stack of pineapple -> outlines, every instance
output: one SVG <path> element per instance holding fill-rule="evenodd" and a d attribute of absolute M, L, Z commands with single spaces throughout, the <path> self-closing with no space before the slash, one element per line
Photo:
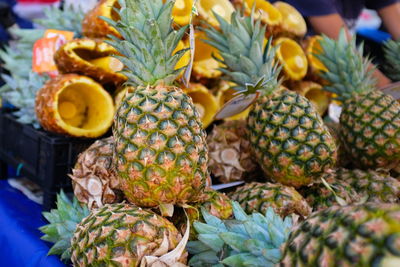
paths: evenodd
<path fill-rule="evenodd" d="M 58 208 L 44 215 L 51 223 L 41 228 L 45 234 L 44 239 L 55 243 L 49 254 L 59 254 L 77 266 L 272 266 L 398 266 L 400 262 L 400 182 L 388 174 L 400 161 L 400 105 L 390 97 L 377 91 L 361 52 L 357 51 L 354 40 L 348 42 L 342 34 L 338 42 L 322 36 L 318 41 L 321 53 L 313 58 L 324 68 L 313 74 L 326 81 L 323 90 L 336 94 L 343 104 L 340 126 L 334 136 L 323 122 L 321 108 L 301 91 L 286 88 L 305 77 L 307 60 L 297 42 L 304 34 L 305 28 L 291 7 L 283 3 L 272 5 L 263 1 L 242 1 L 234 3 L 243 7 L 244 14 L 235 11 L 230 2 L 219 1 L 103 0 L 84 19 L 87 36 L 108 33 L 105 41 L 76 40 L 65 45 L 55 56 L 64 72 L 83 72 L 95 79 L 116 85 L 126 79 L 119 91 L 111 137 L 98 140 L 86 151 L 81 154 L 70 176 L 74 187 L 75 200 L 71 202 L 61 193 L 58 199 Z M 205 130 L 216 95 L 227 101 L 236 91 L 245 96 L 255 96 L 255 101 L 247 110 L 213 127 L 207 138 Z M 193 77 L 187 88 L 180 80 L 189 61 L 182 62 L 188 54 L 187 43 L 193 35 L 197 44 L 193 64 Z M 217 182 L 247 181 L 226 195 L 211 189 L 209 170 Z M 339 145 L 354 168 L 347 169 L 339 165 L 337 157 Z M 94 68 L 119 65 L 101 76 Z M 190 21 L 195 25 L 202 24 L 195 33 L 188 31 Z M 323 95 L 322 86 L 317 89 L 317 96 Z M 53 82 L 61 87 L 63 80 Z M 196 19 L 193 10 L 200 14 Z"/>

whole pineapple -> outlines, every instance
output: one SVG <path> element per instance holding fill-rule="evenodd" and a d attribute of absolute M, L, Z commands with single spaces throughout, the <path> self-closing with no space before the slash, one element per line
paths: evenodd
<path fill-rule="evenodd" d="M 154 207 L 158 206 L 171 208 L 171 204 L 183 204 L 196 200 L 206 185 L 208 157 L 204 130 L 200 121 L 200 117 L 190 97 L 179 88 L 172 85 L 175 79 L 180 73 L 182 69 L 175 69 L 175 65 L 187 50 L 181 50 L 171 55 L 188 27 L 183 27 L 177 31 L 173 30 L 172 25 L 171 12 L 174 2 L 157 0 L 153 1 L 138 0 L 121 1 L 121 8 L 118 12 L 121 21 L 106 20 L 123 36 L 124 40 L 115 39 L 107 42 L 123 55 L 117 57 L 126 67 L 121 73 L 128 77 L 128 82 L 131 86 L 119 106 L 114 121 L 113 134 L 115 142 L 114 162 L 116 171 L 120 178 L 120 187 L 129 201 L 139 206 L 146 207 Z"/>
<path fill-rule="evenodd" d="M 237 202 L 233 202 L 234 220 L 221 220 L 202 209 L 202 214 L 206 223 L 199 222 L 195 222 L 194 226 L 198 234 L 196 241 L 190 241 L 187 246 L 189 252 L 192 256 L 188 264 L 193 267 L 216 266 L 250 266 L 257 267 L 274 266 L 279 263 L 281 256 L 280 247 L 284 244 L 288 237 L 292 226 L 292 220 L 288 217 L 283 220 L 270 207 L 265 214 L 255 213 L 248 215 L 243 211 Z"/>
<path fill-rule="evenodd" d="M 211 173 L 222 183 L 228 183 L 246 179 L 251 176 L 258 170 L 258 166 L 251 154 L 251 149 L 249 140 L 247 138 L 247 133 L 246 122 L 243 120 L 236 120 L 234 121 L 227 121 L 219 125 L 214 126 L 211 132 L 207 137 L 207 141 L 210 160 L 208 165 Z"/>
<path fill-rule="evenodd" d="M 358 193 L 362 195 L 367 196 L 367 200 L 372 202 L 376 202 L 391 203 L 400 202 L 400 182 L 386 173 L 371 170 L 365 171 L 356 169 L 352 170 L 342 168 L 338 168 L 329 175 L 334 175 L 336 179 L 347 182 Z"/>
<path fill-rule="evenodd" d="M 63 194 L 58 197 L 57 208 L 43 215 L 48 219 L 49 223 L 39 229 L 46 235 L 41 238 L 56 244 L 50 249 L 49 254 L 61 255 L 64 260 L 71 260 L 73 265 L 82 267 L 87 266 L 151 266 L 180 267 L 185 266 L 187 254 L 182 245 L 176 248 L 181 241 L 185 242 L 181 235 L 171 222 L 149 210 L 142 209 L 125 203 L 108 204 L 98 209 L 93 209 L 90 213 L 85 207 L 81 208 L 76 199 L 71 203 Z"/>
<path fill-rule="evenodd" d="M 240 204 L 246 213 L 251 213 L 256 212 L 265 213 L 269 207 L 272 207 L 277 214 L 284 218 L 289 215 L 296 214 L 304 218 L 308 216 L 311 212 L 311 208 L 303 197 L 294 188 L 278 184 L 268 183 L 261 183 L 253 182 L 239 187 L 233 192 L 229 194 L 229 197 Z"/>
<path fill-rule="evenodd" d="M 113 166 L 112 161 L 114 146 L 113 137 L 110 137 L 98 140 L 94 143 L 86 150 L 80 154 L 70 176 L 74 190 L 74 194 L 80 202 L 86 204 L 90 209 L 94 208 L 101 207 L 105 204 L 117 202 L 121 200 L 122 196 L 118 189 L 119 181 Z"/>
<path fill-rule="evenodd" d="M 387 71 L 390 78 L 395 81 L 400 81 L 400 41 L 389 40 L 384 43 L 383 49 L 384 51 L 384 55 L 387 65 L 385 65 Z"/>
<path fill-rule="evenodd" d="M 210 40 L 206 41 L 220 50 L 221 55 L 227 68 L 222 69 L 231 81 L 237 84 L 236 89 L 244 94 L 255 94 L 258 90 L 260 94 L 248 117 L 249 140 L 257 160 L 268 177 L 279 183 L 296 187 L 310 184 L 327 170 L 333 167 L 336 161 L 336 147 L 335 142 L 312 103 L 304 97 L 295 92 L 280 89 L 280 83 L 278 77 L 280 70 L 274 62 L 276 48 L 271 48 L 271 40 L 264 46 L 265 27 L 261 27 L 259 21 L 255 21 L 249 17 L 243 17 L 237 12 L 232 17 L 231 24 L 216 15 L 220 23 L 221 32 L 214 29 L 207 29 L 206 32 Z"/>
<path fill-rule="evenodd" d="M 369 60 L 362 58 L 363 48 L 361 45 L 357 51 L 355 40 L 354 39 L 347 41 L 346 36 L 344 31 L 342 31 L 338 40 L 336 41 L 324 36 L 320 42 L 322 51 L 317 57 L 328 69 L 326 72 L 321 72 L 321 76 L 329 82 L 329 86 L 324 87 L 324 89 L 337 95 L 339 100 L 343 101 L 343 109 L 340 118 L 340 135 L 348 156 L 357 167 L 367 169 L 374 169 L 381 168 L 390 169 L 398 165 L 400 161 L 400 104 L 391 95 L 386 95 L 381 91 L 376 89 L 375 82 L 369 69 Z"/>
<path fill-rule="evenodd" d="M 297 266 L 306 267 L 323 266 L 327 267 L 346 266 L 368 267 L 371 266 L 391 267 L 400 266 L 400 237 L 399 233 L 400 225 L 400 205 L 392 204 L 382 204 L 369 203 L 362 205 L 344 206 L 346 207 L 334 206 L 313 214 L 292 231 L 284 248 L 283 259 L 280 266 Z"/>

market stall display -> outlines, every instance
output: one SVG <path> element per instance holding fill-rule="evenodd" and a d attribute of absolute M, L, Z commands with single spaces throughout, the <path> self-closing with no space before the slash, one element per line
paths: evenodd
<path fill-rule="evenodd" d="M 302 15 L 289 4 L 277 1 L 273 4 L 263 0 L 210 1 L 206 0 L 101 0 L 86 15 L 78 8 L 67 7 L 40 21 L 45 30 L 19 30 L 16 46 L 0 52 L 8 73 L 0 95 L 15 107 L 4 116 L 20 126 L 0 128 L 0 156 L 26 169 L 23 151 L 28 148 L 18 142 L 18 149 L 4 143 L 13 141 L 6 135 L 15 128 L 26 127 L 64 142 L 69 152 L 57 179 L 41 175 L 43 189 L 57 197 L 56 208 L 43 213 L 49 224 L 40 227 L 44 240 L 54 243 L 48 252 L 75 266 L 139 266 L 143 267 L 226 266 L 334 266 L 349 265 L 386 267 L 400 265 L 399 228 L 400 182 L 398 172 L 400 138 L 400 105 L 394 98 L 377 90 L 369 66 L 370 61 L 363 58 L 363 48 L 342 33 L 338 41 L 322 36 L 306 37 L 307 27 Z M 385 45 L 392 74 L 398 73 L 395 52 L 399 44 L 393 40 Z M 32 162 L 61 158 L 61 153 L 44 154 L 41 146 Z M 331 115 L 332 103 L 342 111 L 339 122 Z M 77 17 L 67 23 L 61 19 L 76 13 Z M 72 200 L 60 189 L 71 190 Z M 0 127 L 7 121 L 0 117 Z M 25 61 L 27 68 L 18 68 Z"/>

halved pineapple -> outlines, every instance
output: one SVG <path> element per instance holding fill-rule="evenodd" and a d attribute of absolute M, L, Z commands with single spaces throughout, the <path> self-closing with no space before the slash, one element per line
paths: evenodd
<path fill-rule="evenodd" d="M 174 19 L 174 22 L 181 26 L 184 26 L 190 23 L 190 19 L 194 2 L 194 0 L 176 0 L 172 11 L 172 15 Z"/>
<path fill-rule="evenodd" d="M 211 124 L 214 119 L 214 117 L 219 109 L 219 105 L 217 100 L 215 97 L 206 87 L 199 83 L 190 83 L 189 89 L 185 87 L 184 92 L 191 97 L 196 108 L 200 116 L 203 126 L 203 128 L 207 128 Z"/>
<path fill-rule="evenodd" d="M 105 134 L 112 124 L 114 113 L 114 106 L 112 98 L 102 86 L 89 77 L 72 74 L 65 74 L 48 81 L 37 93 L 35 106 L 36 108 L 36 114 L 41 125 L 45 130 L 56 133 L 78 137 L 96 138 Z"/>
<path fill-rule="evenodd" d="M 237 91 L 231 88 L 235 84 L 226 81 L 222 81 L 217 85 L 216 92 L 217 90 L 216 96 L 219 106 L 221 107 L 230 100 L 235 97 L 235 93 L 237 93 Z M 250 111 L 251 107 L 248 108 L 242 112 L 233 116 L 224 119 L 228 121 L 233 120 L 242 120 L 246 119 Z"/>
<path fill-rule="evenodd" d="M 319 59 L 317 59 L 315 55 L 320 53 L 322 50 L 320 43 L 320 40 L 322 40 L 322 36 L 318 35 L 316 35 L 308 38 L 305 43 L 305 49 L 308 60 L 309 65 L 312 73 L 316 74 L 321 71 L 328 71 L 327 69 Z"/>
<path fill-rule="evenodd" d="M 194 76 L 197 80 L 204 78 L 208 79 L 220 77 L 222 73 L 218 69 L 222 65 L 211 56 L 219 56 L 218 50 L 203 41 L 207 39 L 205 32 L 195 32 L 195 51 L 193 65 L 193 72 Z"/>
<path fill-rule="evenodd" d="M 237 7 L 237 9 L 244 8 L 246 14 L 248 15 L 250 14 L 253 7 L 255 4 L 255 8 L 254 17 L 261 20 L 264 24 L 266 24 L 270 26 L 274 26 L 279 25 L 282 21 L 282 16 L 278 9 L 270 3 L 268 1 L 262 0 L 234 0 L 234 2 Z"/>
<path fill-rule="evenodd" d="M 294 7 L 287 3 L 280 1 L 278 1 L 273 4 L 276 9 L 280 12 L 282 16 L 282 20 L 280 24 L 274 27 L 274 36 L 278 35 L 282 35 L 290 37 L 304 37 L 307 31 L 307 26 L 305 21 L 303 17 Z"/>
<path fill-rule="evenodd" d="M 120 7 L 118 0 L 100 0 L 96 6 L 90 11 L 86 14 L 84 19 L 82 23 L 82 31 L 84 36 L 91 38 L 107 38 L 107 34 L 111 34 L 120 38 L 121 38 L 120 34 L 111 26 L 106 22 L 99 17 L 101 16 L 106 17 L 111 19 L 115 21 L 119 21 L 119 16 L 115 9 L 119 9 Z"/>
<path fill-rule="evenodd" d="M 276 55 L 277 59 L 282 66 L 284 74 L 287 79 L 293 80 L 297 81 L 303 79 L 307 73 L 308 68 L 308 64 L 306 56 L 301 46 L 295 41 L 286 37 L 277 38 L 274 44 L 278 46 Z"/>
<path fill-rule="evenodd" d="M 330 101 L 330 94 L 322 89 L 322 87 L 320 84 L 310 81 L 302 81 L 295 83 L 293 87 L 292 85 L 292 90 L 293 90 L 304 96 L 312 102 L 321 116 L 327 111 Z"/>
<path fill-rule="evenodd" d="M 126 81 L 127 78 L 123 75 L 116 72 L 123 69 L 123 64 L 117 59 L 111 56 L 117 53 L 115 49 L 106 43 L 99 40 L 85 39 L 75 39 L 63 45 L 56 53 L 54 58 L 58 69 L 61 73 L 74 73 L 88 76 L 98 81 L 103 84 L 112 83 L 118 85 Z"/>
<path fill-rule="evenodd" d="M 230 21 L 231 14 L 235 11 L 234 7 L 230 1 L 228 0 L 197 0 L 196 6 L 197 8 L 198 14 L 198 18 L 200 21 L 203 20 L 210 24 L 213 27 L 218 28 L 219 24 L 213 13 L 214 12 L 223 17 L 226 21 Z"/>

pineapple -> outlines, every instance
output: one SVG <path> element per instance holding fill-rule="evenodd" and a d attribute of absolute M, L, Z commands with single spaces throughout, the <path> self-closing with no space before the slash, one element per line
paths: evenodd
<path fill-rule="evenodd" d="M 100 0 L 94 8 L 86 14 L 82 22 L 82 26 L 83 36 L 90 38 L 105 38 L 111 35 L 116 37 L 121 38 L 121 36 L 115 28 L 114 28 L 100 17 L 105 17 L 117 21 L 119 20 L 119 14 L 118 9 L 120 9 L 120 5 L 119 0 Z"/>
<path fill-rule="evenodd" d="M 212 123 L 216 114 L 219 109 L 219 105 L 216 98 L 206 87 L 199 83 L 190 83 L 188 88 L 184 88 L 184 92 L 191 97 L 193 102 L 200 117 L 203 127 L 206 128 Z"/>
<path fill-rule="evenodd" d="M 319 60 L 327 67 L 328 71 L 321 73 L 321 76 L 329 82 L 329 86 L 324 87 L 324 89 L 337 95 L 337 98 L 343 102 L 343 108 L 340 118 L 340 135 L 349 158 L 357 167 L 365 169 L 375 169 L 379 168 L 390 169 L 396 167 L 400 162 L 400 104 L 391 95 L 386 95 L 381 91 L 376 89 L 375 81 L 369 68 L 369 60 L 362 57 L 363 48 L 362 46 L 357 50 L 355 41 L 354 39 L 347 41 L 346 36 L 343 30 L 337 42 L 325 36 L 320 42 L 322 50 L 321 54 L 316 55 Z"/>
<path fill-rule="evenodd" d="M 222 183 L 228 183 L 246 179 L 252 176 L 255 176 L 258 170 L 258 166 L 255 162 L 251 154 L 250 142 L 247 138 L 246 122 L 243 120 L 239 120 L 235 121 L 228 121 L 214 127 L 207 139 L 210 160 L 208 165 L 211 173 Z"/>
<path fill-rule="evenodd" d="M 386 41 L 383 47 L 384 52 L 384 56 L 387 64 L 386 69 L 390 78 L 395 81 L 400 81 L 400 41 L 389 40 L 387 41 Z"/>
<path fill-rule="evenodd" d="M 268 27 L 272 29 L 274 27 L 281 24 L 284 17 L 277 7 L 276 7 L 267 1 L 263 0 L 233 0 L 238 9 L 244 8 L 246 15 L 251 15 L 253 6 L 255 7 L 255 11 L 253 15 L 256 19 L 260 19 L 262 23 L 268 25 Z M 225 20 L 229 21 L 229 18 L 225 18 Z"/>
<path fill-rule="evenodd" d="M 299 44 L 295 41 L 291 39 L 284 37 L 276 39 L 275 43 L 277 47 L 276 57 L 278 62 L 282 65 L 283 72 L 286 79 L 297 81 L 303 79 L 307 73 L 308 67 L 308 62 L 303 50 Z"/>
<path fill-rule="evenodd" d="M 174 19 L 174 22 L 178 24 L 180 26 L 184 26 L 190 23 L 191 21 L 192 8 L 195 0 L 176 0 L 172 11 L 172 15 Z"/>
<path fill-rule="evenodd" d="M 325 72 L 329 70 L 324 66 L 324 65 L 318 58 L 316 55 L 321 53 L 321 47 L 320 42 L 323 38 L 323 37 L 319 35 L 316 35 L 308 37 L 304 43 L 304 48 L 308 61 L 308 65 L 310 70 L 311 76 L 317 76 L 315 75 L 321 72 Z"/>
<path fill-rule="evenodd" d="M 121 194 L 118 189 L 119 181 L 112 164 L 112 159 L 114 147 L 114 142 L 113 137 L 110 137 L 98 140 L 82 153 L 79 156 L 70 176 L 74 190 L 74 193 L 78 200 L 88 206 L 90 209 L 100 207 L 106 204 L 118 202 L 122 199 Z"/>
<path fill-rule="evenodd" d="M 121 73 L 128 77 L 129 89 L 118 108 L 114 121 L 113 132 L 115 143 L 114 165 L 117 173 L 120 178 L 120 187 L 127 199 L 138 206 L 147 207 L 160 207 L 163 214 L 171 214 L 173 204 L 181 205 L 195 201 L 204 189 L 208 177 L 207 168 L 208 156 L 206 144 L 206 136 L 200 121 L 200 116 L 195 107 L 191 98 L 179 88 L 171 85 L 182 70 L 175 69 L 175 65 L 187 50 L 182 50 L 171 55 L 188 27 L 184 27 L 177 31 L 173 30 L 171 15 L 174 2 L 168 1 L 164 4 L 159 0 L 150 1 L 144 0 L 126 0 L 119 12 L 121 20 L 117 22 L 107 19 L 108 23 L 117 29 L 125 40 L 117 40 L 107 41 L 123 56 L 116 56 L 126 67 Z M 137 38 L 138 34 L 144 38 Z"/>
<path fill-rule="evenodd" d="M 214 14 L 215 13 L 224 18 L 228 20 L 235 9 L 231 2 L 228 0 L 196 0 L 196 7 L 198 15 L 196 19 L 198 21 L 204 21 L 213 27 L 218 27 L 218 22 Z"/>
<path fill-rule="evenodd" d="M 289 239 L 284 247 L 283 257 L 280 266 L 284 267 L 299 266 L 324 266 L 328 267 L 343 266 L 377 266 L 388 267 L 400 266 L 400 237 L 399 233 L 400 225 L 400 206 L 395 204 L 382 204 L 369 203 L 362 205 L 355 205 L 342 207 L 338 206 L 334 206 L 311 215 L 294 230 L 290 234 Z"/>
<path fill-rule="evenodd" d="M 238 203 L 234 201 L 233 206 L 234 220 L 221 220 L 202 209 L 202 214 L 206 223 L 199 222 L 195 222 L 194 226 L 198 234 L 197 240 L 189 242 L 187 247 L 190 254 L 193 254 L 188 264 L 193 267 L 214 266 L 251 266 L 255 267 L 274 266 L 279 263 L 281 256 L 280 247 L 284 244 L 288 237 L 292 226 L 292 221 L 290 217 L 286 217 L 284 221 L 270 208 L 266 211 L 265 216 L 259 213 L 255 213 L 248 215 L 243 211 Z"/>
<path fill-rule="evenodd" d="M 109 45 L 99 40 L 83 39 L 75 39 L 68 42 L 58 49 L 54 57 L 58 70 L 62 73 L 74 73 L 88 76 L 103 84 L 111 83 L 115 85 L 119 85 L 126 81 L 126 77 L 116 72 L 122 70 L 123 64 L 117 59 L 111 56 L 116 53 L 115 49 Z"/>
<path fill-rule="evenodd" d="M 262 183 L 252 182 L 239 187 L 233 192 L 229 196 L 232 200 L 236 201 L 241 205 L 245 212 L 250 214 L 256 212 L 265 213 L 269 207 L 272 207 L 277 214 L 284 218 L 289 215 L 296 214 L 304 218 L 308 216 L 311 212 L 311 208 L 306 201 L 294 188 L 278 184 L 268 183 Z"/>
<path fill-rule="evenodd" d="M 91 79 L 87 77 L 74 74 L 58 75 L 55 79 L 50 80 L 38 91 L 35 104 L 36 114 L 41 125 L 46 131 L 78 137 L 96 138 L 106 133 L 113 123 L 114 107 L 112 97 L 104 90 L 102 86 Z"/>
<path fill-rule="evenodd" d="M 32 124 L 35 128 L 39 128 L 40 126 L 35 113 L 35 98 L 36 94 L 43 86 L 45 82 L 48 78 L 45 76 L 41 76 L 36 73 L 30 72 L 28 79 L 23 78 L 15 75 L 10 76 L 5 74 L 0 75 L 5 82 L 5 83 L 0 89 L 0 97 L 19 109 L 13 113 L 19 122 L 25 124 Z"/>
<path fill-rule="evenodd" d="M 254 94 L 258 91 L 260 95 L 257 99 L 248 117 L 247 121 L 249 132 L 249 139 L 256 158 L 266 175 L 276 182 L 286 185 L 297 187 L 310 184 L 326 171 L 334 166 L 336 161 L 336 146 L 333 138 L 312 103 L 297 93 L 280 88 L 278 77 L 280 69 L 273 63 L 274 61 L 276 48 L 271 48 L 271 41 L 264 47 L 264 39 L 265 27 L 261 27 L 259 21 L 254 22 L 253 18 L 240 16 L 239 13 L 234 13 L 231 24 L 219 17 L 221 32 L 211 29 L 205 30 L 210 38 L 208 42 L 218 48 L 227 67 L 224 71 L 228 78 L 237 84 L 236 89 L 243 94 Z"/>
<path fill-rule="evenodd" d="M 44 215 L 50 223 L 39 229 L 46 235 L 41 239 L 57 243 L 50 249 L 49 254 L 62 254 L 63 259 L 71 259 L 73 266 L 110 266 L 110 264 L 117 266 L 151 266 L 182 267 L 186 266 L 187 254 L 184 249 L 185 241 L 171 222 L 149 210 L 142 209 L 125 203 L 108 204 L 101 208 L 92 210 L 90 214 L 86 208 L 81 208 L 75 199 L 72 204 L 66 197 L 58 198 L 58 208 Z"/>
<path fill-rule="evenodd" d="M 273 5 L 280 13 L 282 17 L 281 23 L 273 28 L 273 36 L 279 36 L 296 37 L 300 38 L 304 37 L 307 32 L 307 26 L 305 21 L 303 17 L 294 7 L 287 3 L 280 1 L 276 1 Z"/>
<path fill-rule="evenodd" d="M 322 89 L 322 87 L 320 84 L 310 81 L 300 81 L 296 83 L 290 88 L 292 89 L 305 97 L 312 102 L 320 115 L 323 116 L 326 112 L 329 106 L 330 100 L 330 94 Z"/>
<path fill-rule="evenodd" d="M 350 185 L 357 193 L 368 196 L 368 201 L 373 202 L 378 202 L 391 203 L 400 202 L 400 181 L 383 172 L 379 172 L 371 170 L 365 171 L 356 169 L 350 170 L 344 168 L 340 168 L 334 171 L 336 172 L 333 174 L 338 180 L 345 181 L 350 184 Z"/>

